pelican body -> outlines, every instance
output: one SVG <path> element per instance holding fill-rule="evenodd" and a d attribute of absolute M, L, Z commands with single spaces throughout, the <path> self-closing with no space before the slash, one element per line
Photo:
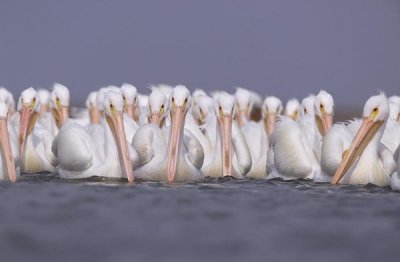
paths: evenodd
<path fill-rule="evenodd" d="M 106 121 L 102 125 L 104 129 L 104 144 L 103 149 L 99 147 L 96 140 L 93 138 L 86 128 L 69 120 L 65 122 L 54 140 L 52 147 L 52 151 L 57 158 L 58 166 L 58 170 L 61 177 L 69 179 L 76 179 L 97 176 L 113 178 L 127 178 L 129 182 L 133 182 L 133 166 L 132 162 L 136 160 L 134 151 L 129 146 L 126 139 L 123 122 L 123 100 L 121 94 L 116 92 L 111 91 L 105 94 L 104 105 L 104 112 Z M 104 149 L 104 157 L 98 152 Z"/>
<path fill-rule="evenodd" d="M 324 150 L 323 159 L 323 167 L 325 171 L 332 176 L 332 184 L 354 184 L 361 185 L 372 184 L 378 186 L 386 186 L 390 185 L 390 177 L 395 170 L 396 166 L 392 153 L 381 142 L 389 114 L 389 104 L 387 98 L 382 94 L 372 97 L 365 103 L 363 114 L 363 119 L 352 123 L 348 126 L 348 130 L 352 138 L 349 144 L 349 140 L 345 141 L 345 138 L 338 141 L 341 145 L 333 149 L 330 154 L 335 154 L 335 157 L 329 157 L 326 149 Z M 331 140 L 330 135 L 325 139 Z M 327 141 L 328 145 L 333 144 Z"/>
<path fill-rule="evenodd" d="M 149 97 L 148 119 L 150 123 L 143 125 L 137 130 L 133 140 L 133 146 L 137 152 L 139 157 L 138 166 L 135 172 L 138 178 L 153 181 L 181 182 L 200 181 L 204 178 L 200 169 L 203 163 L 204 158 L 203 149 L 194 135 L 184 128 L 185 122 L 185 118 L 190 106 L 190 94 L 188 89 L 184 86 L 178 85 L 172 91 L 168 98 L 166 94 L 162 90 L 154 89 Z M 170 122 L 169 128 L 159 128 L 165 124 L 164 120 L 167 104 L 169 104 Z M 195 125 L 194 121 L 191 125 Z"/>

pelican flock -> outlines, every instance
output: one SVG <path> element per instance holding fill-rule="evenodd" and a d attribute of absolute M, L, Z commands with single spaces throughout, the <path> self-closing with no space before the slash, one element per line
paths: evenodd
<path fill-rule="evenodd" d="M 169 183 L 198 182 L 208 178 L 231 177 L 235 179 L 274 179 L 291 180 L 298 179 L 311 180 L 318 183 L 388 186 L 395 190 L 400 190 L 400 96 L 387 98 L 383 92 L 367 99 L 360 117 L 337 123 L 333 121 L 335 106 L 332 95 L 323 90 L 302 99 L 292 98 L 284 105 L 280 99 L 274 96 L 263 97 L 248 89 L 239 86 L 233 94 L 222 91 L 207 92 L 198 88 L 191 93 L 187 87 L 182 85 L 173 86 L 162 84 L 149 86 L 149 94 L 139 93 L 136 87 L 126 82 L 119 86 L 106 86 L 90 93 L 86 100 L 86 108 L 70 108 L 70 89 L 56 82 L 51 90 L 29 87 L 21 93 L 16 104 L 11 92 L 0 86 L 0 179 L 15 182 L 23 174 L 46 172 L 67 179 L 83 179 L 96 176 L 107 178 L 116 178 L 132 182 L 136 180 L 160 181 Z"/>

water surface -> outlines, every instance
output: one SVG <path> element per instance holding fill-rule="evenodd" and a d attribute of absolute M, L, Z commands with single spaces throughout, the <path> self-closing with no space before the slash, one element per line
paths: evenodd
<path fill-rule="evenodd" d="M 178 185 L 168 185 L 144 182 L 131 185 L 115 181 L 107 182 L 97 179 L 76 182 L 66 181 L 47 175 L 25 176 L 16 184 L 0 183 L 0 251 L 3 261 L 27 260 L 32 261 L 211 261 L 286 261 L 290 260 L 303 261 L 398 261 L 400 254 L 400 194 L 386 188 L 346 186 L 333 187 L 327 184 L 316 184 L 304 181 L 293 182 L 271 181 L 238 181 L 227 179 L 196 184 Z"/>

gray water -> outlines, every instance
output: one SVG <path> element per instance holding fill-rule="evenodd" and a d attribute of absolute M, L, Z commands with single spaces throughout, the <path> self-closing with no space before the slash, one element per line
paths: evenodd
<path fill-rule="evenodd" d="M 386 188 L 347 186 L 333 186 L 303 181 L 292 182 L 274 181 L 237 181 L 229 179 L 208 181 L 200 184 L 168 185 L 157 183 L 140 182 L 132 185 L 116 181 L 108 182 L 97 179 L 76 182 L 66 181 L 47 175 L 25 176 L 16 184 L 0 183 L 0 247 L 1 261 L 203 261 L 294 261 L 398 261 L 400 254 L 400 194 Z"/>

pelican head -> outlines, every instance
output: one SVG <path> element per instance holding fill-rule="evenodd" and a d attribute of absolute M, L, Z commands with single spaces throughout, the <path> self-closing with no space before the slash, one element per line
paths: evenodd
<path fill-rule="evenodd" d="M 300 105 L 299 101 L 295 98 L 291 98 L 293 99 L 288 100 L 286 104 L 284 115 L 289 117 L 293 120 L 296 121 L 299 115 L 300 111 Z"/>
<path fill-rule="evenodd" d="M 6 172 L 10 181 L 15 182 L 17 178 L 16 176 L 16 172 L 13 155 L 11 149 L 10 139 L 7 126 L 8 124 L 7 120 L 8 118 L 8 107 L 9 107 L 6 103 L 2 102 L 0 102 L 0 145 L 2 153 L 4 163 L 6 168 Z"/>
<path fill-rule="evenodd" d="M 120 92 L 109 91 L 105 94 L 103 108 L 104 106 L 104 112 L 105 118 L 113 134 L 119 155 L 121 167 L 129 182 L 133 182 L 134 178 L 133 173 L 133 169 L 131 160 L 129 156 L 129 151 L 128 144 L 126 140 L 125 131 L 123 121 L 123 114 L 124 102 L 122 96 Z"/>
<path fill-rule="evenodd" d="M 171 130 L 170 135 L 168 149 L 167 172 L 167 178 L 169 182 L 173 181 L 175 176 L 177 165 L 177 160 L 178 162 L 180 140 L 182 135 L 184 126 L 185 118 L 190 106 L 191 102 L 191 98 L 189 90 L 185 86 L 181 85 L 177 85 L 172 91 L 169 99 L 170 103 Z"/>
<path fill-rule="evenodd" d="M 69 117 L 70 93 L 68 88 L 62 84 L 56 83 L 53 85 L 53 89 L 51 93 L 51 100 L 52 114 L 58 128 L 61 128 L 62 125 Z"/>
<path fill-rule="evenodd" d="M 206 121 L 212 107 L 213 103 L 213 99 L 207 96 L 201 96 L 196 99 L 197 101 L 196 103 L 192 103 L 192 114 L 195 120 L 198 125 L 204 125 Z"/>
<path fill-rule="evenodd" d="M 140 94 L 138 94 L 138 104 L 140 108 L 146 108 L 148 104 L 148 95 Z"/>
<path fill-rule="evenodd" d="M 97 98 L 98 92 L 96 91 L 90 92 L 86 100 L 86 107 L 89 112 L 90 120 L 91 123 L 94 124 L 99 124 L 100 122 L 100 111 L 98 110 L 97 103 Z"/>
<path fill-rule="evenodd" d="M 192 101 L 191 110 L 192 114 L 198 125 L 201 125 L 201 123 L 197 121 L 199 118 L 199 111 L 198 100 L 202 97 L 207 96 L 206 92 L 204 90 L 200 89 L 195 89 L 192 93 Z"/>
<path fill-rule="evenodd" d="M 232 176 L 232 120 L 235 113 L 235 98 L 227 93 L 223 92 L 220 92 L 216 101 L 214 105 L 214 110 L 218 120 L 221 138 L 222 148 L 223 176 Z"/>
<path fill-rule="evenodd" d="M 45 113 L 49 111 L 50 96 L 50 92 L 48 90 L 44 89 L 39 89 L 38 92 L 39 99 L 40 105 L 39 117 L 41 117 L 45 115 Z"/>
<path fill-rule="evenodd" d="M 98 92 L 96 99 L 97 107 L 100 112 L 101 116 L 103 114 L 104 110 L 104 102 L 106 93 L 112 91 L 116 93 L 121 93 L 121 91 L 119 87 L 112 85 L 108 85 L 110 86 L 106 86 L 99 89 Z"/>
<path fill-rule="evenodd" d="M 137 88 L 131 84 L 125 83 L 121 85 L 121 91 L 123 96 L 124 104 L 124 110 L 130 117 L 136 121 L 139 121 L 139 113 L 137 93 Z"/>
<path fill-rule="evenodd" d="M 148 110 L 147 108 L 148 113 L 147 118 L 148 116 L 148 122 L 151 123 L 155 124 L 161 128 L 164 122 L 166 115 L 168 104 L 167 99 L 164 93 L 160 91 L 157 87 L 153 87 L 151 88 L 152 92 L 149 96 L 148 105 Z"/>
<path fill-rule="evenodd" d="M 315 98 L 314 103 L 314 107 L 315 119 L 318 129 L 322 136 L 325 136 L 326 134 L 329 130 L 332 125 L 333 120 L 334 108 L 334 102 L 332 97 L 330 94 L 323 90 L 321 90 Z"/>
<path fill-rule="evenodd" d="M 345 151 L 342 161 L 339 166 L 332 180 L 332 184 L 337 184 L 341 179 L 345 175 L 352 165 L 364 151 L 368 145 L 375 136 L 379 136 L 379 139 L 377 140 L 378 144 L 385 128 L 385 123 L 389 116 L 389 104 L 388 100 L 384 94 L 382 94 L 369 98 L 366 103 L 364 107 L 363 116 L 363 121 L 354 138 L 350 146 L 347 151 Z"/>
<path fill-rule="evenodd" d="M 268 96 L 270 97 L 266 97 L 263 104 L 263 108 L 262 113 L 264 121 L 264 125 L 267 135 L 271 135 L 274 130 L 276 122 L 277 117 L 281 114 L 283 109 L 281 100 L 278 98 L 274 96 Z"/>
<path fill-rule="evenodd" d="M 300 113 L 303 117 L 305 115 L 313 116 L 315 115 L 314 110 L 314 106 L 315 96 L 311 94 L 303 99 L 301 103 Z"/>
<path fill-rule="evenodd" d="M 174 88 L 170 85 L 166 84 L 158 84 L 157 87 L 167 98 L 168 99 L 169 99 L 172 93 Z"/>
<path fill-rule="evenodd" d="M 207 93 L 202 89 L 195 89 L 192 94 L 192 99 L 193 101 L 199 97 L 203 96 L 207 96 Z"/>
<path fill-rule="evenodd" d="M 12 93 L 5 88 L 4 87 L 0 87 L 0 102 L 2 102 L 6 104 L 8 108 L 8 118 L 9 120 L 14 113 L 15 111 L 15 102 Z"/>
<path fill-rule="evenodd" d="M 243 126 L 250 118 L 251 110 L 252 112 L 253 104 L 252 93 L 246 89 L 239 87 L 236 88 L 235 99 L 236 97 L 237 118 L 239 126 Z"/>
<path fill-rule="evenodd" d="M 20 115 L 19 136 L 19 150 L 22 157 L 24 155 L 25 145 L 26 140 L 27 136 L 31 134 L 34 128 L 40 110 L 39 97 L 37 92 L 34 88 L 30 87 L 30 88 L 26 89 L 22 92 L 18 101 L 18 110 Z"/>

